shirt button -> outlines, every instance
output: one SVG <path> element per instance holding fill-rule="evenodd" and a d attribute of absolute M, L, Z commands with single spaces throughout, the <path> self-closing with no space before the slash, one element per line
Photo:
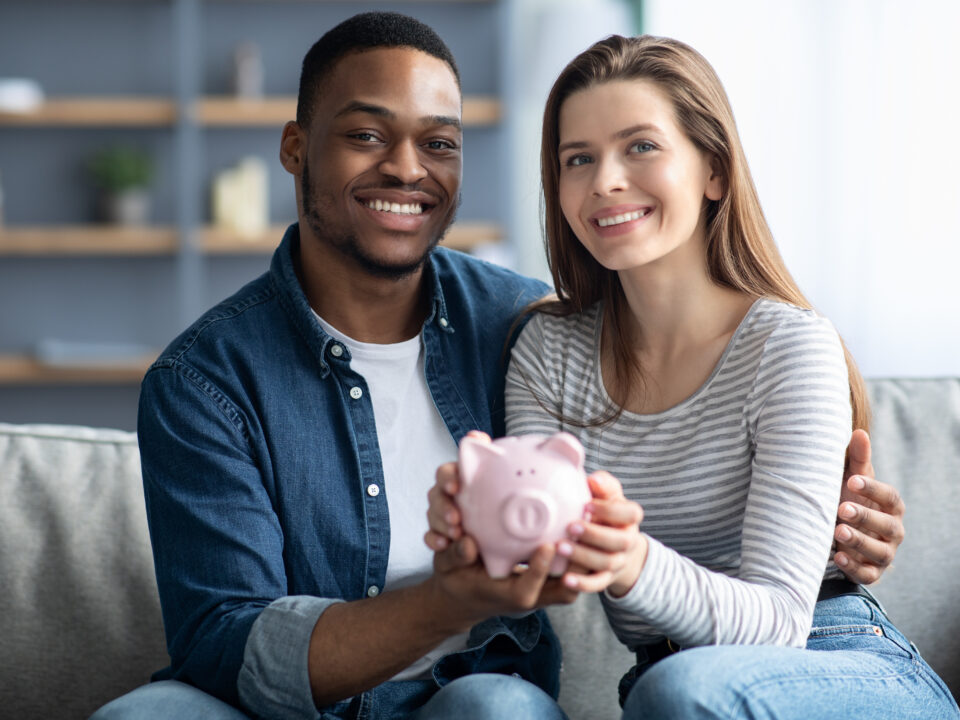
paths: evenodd
<path fill-rule="evenodd" d="M 367 593 L 368 597 L 375 597 L 379 594 L 380 590 L 376 585 L 372 585 L 368 588 Z"/>
<path fill-rule="evenodd" d="M 378 485 L 374 483 L 372 483 L 367 486 L 366 491 L 369 496 L 373 497 L 377 497 L 380 493 L 380 489 Z"/>
<path fill-rule="evenodd" d="M 338 344 L 332 344 L 330 351 L 331 355 L 338 358 L 342 356 L 344 351 L 343 347 Z"/>
<path fill-rule="evenodd" d="M 361 398 L 363 394 L 362 388 L 355 386 L 350 389 L 349 394 L 351 398 L 357 400 Z"/>
<path fill-rule="evenodd" d="M 439 322 L 440 326 L 446 328 L 449 324 L 447 319 L 444 317 L 440 317 Z"/>

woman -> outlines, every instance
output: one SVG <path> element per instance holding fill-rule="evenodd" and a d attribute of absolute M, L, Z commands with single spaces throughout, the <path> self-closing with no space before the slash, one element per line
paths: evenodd
<path fill-rule="evenodd" d="M 585 446 L 588 470 L 604 468 L 620 479 L 594 480 L 590 522 L 577 523 L 556 550 L 575 564 L 562 581 L 574 590 L 604 590 L 603 601 L 616 635 L 637 653 L 638 663 L 621 684 L 625 718 L 786 717 L 960 717 L 948 690 L 863 589 L 846 582 L 828 560 L 849 428 L 867 428 L 869 409 L 861 378 L 830 323 L 813 312 L 782 263 L 763 216 L 723 88 L 710 65 L 694 50 L 677 41 L 646 36 L 630 39 L 614 36 L 596 44 L 567 65 L 550 92 L 544 116 L 542 162 L 548 254 L 558 299 L 539 305 L 513 350 L 507 385 L 508 433 L 573 431 Z M 459 533 L 431 509 L 431 530 L 454 537 Z"/>

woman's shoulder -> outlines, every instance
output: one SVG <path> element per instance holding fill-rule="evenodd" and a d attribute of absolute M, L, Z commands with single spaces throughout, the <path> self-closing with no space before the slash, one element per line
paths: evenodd
<path fill-rule="evenodd" d="M 839 344 L 839 337 L 830 320 L 811 309 L 803 308 L 780 300 L 769 298 L 758 299 L 751 311 L 747 330 L 749 335 L 762 337 L 768 341 L 783 343 L 810 340 L 830 341 L 835 339 Z"/>
<path fill-rule="evenodd" d="M 598 321 L 601 315 L 599 302 L 581 312 L 565 313 L 552 311 L 549 307 L 544 309 L 535 311 L 529 321 L 525 332 L 536 336 L 541 340 L 547 341 L 560 339 L 566 342 L 584 339 L 593 341 L 598 325 Z"/>

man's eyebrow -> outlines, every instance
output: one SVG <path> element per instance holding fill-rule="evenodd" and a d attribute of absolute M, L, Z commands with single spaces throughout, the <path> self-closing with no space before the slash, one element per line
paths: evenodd
<path fill-rule="evenodd" d="M 353 113 L 363 113 L 392 119 L 396 118 L 396 114 L 387 108 L 382 106 L 366 103 L 359 101 L 352 101 L 348 103 L 336 113 L 335 117 L 339 117 Z"/>
<path fill-rule="evenodd" d="M 631 126 L 618 131 L 612 135 L 613 139 L 625 139 L 639 132 L 654 132 L 663 134 L 659 127 L 651 123 L 642 123 L 637 125 Z M 557 151 L 559 155 L 565 151 L 575 149 L 582 149 L 588 147 L 588 143 L 584 141 L 573 141 L 560 144 Z"/>
<path fill-rule="evenodd" d="M 362 113 L 390 119 L 397 119 L 397 114 L 386 107 L 360 101 L 350 101 L 336 113 L 335 117 L 339 117 L 354 113 Z M 462 124 L 460 118 L 456 116 L 438 115 L 422 117 L 419 122 L 425 126 L 451 126 L 458 130 L 462 130 Z"/>

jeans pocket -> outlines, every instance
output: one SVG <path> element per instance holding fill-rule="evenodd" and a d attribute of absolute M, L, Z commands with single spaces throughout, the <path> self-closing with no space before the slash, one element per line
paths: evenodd
<path fill-rule="evenodd" d="M 913 652 L 901 642 L 899 638 L 888 632 L 881 623 L 859 623 L 816 626 L 810 632 L 806 647 L 810 650 L 828 650 L 863 651 L 894 655 L 905 658 L 914 658 Z"/>

